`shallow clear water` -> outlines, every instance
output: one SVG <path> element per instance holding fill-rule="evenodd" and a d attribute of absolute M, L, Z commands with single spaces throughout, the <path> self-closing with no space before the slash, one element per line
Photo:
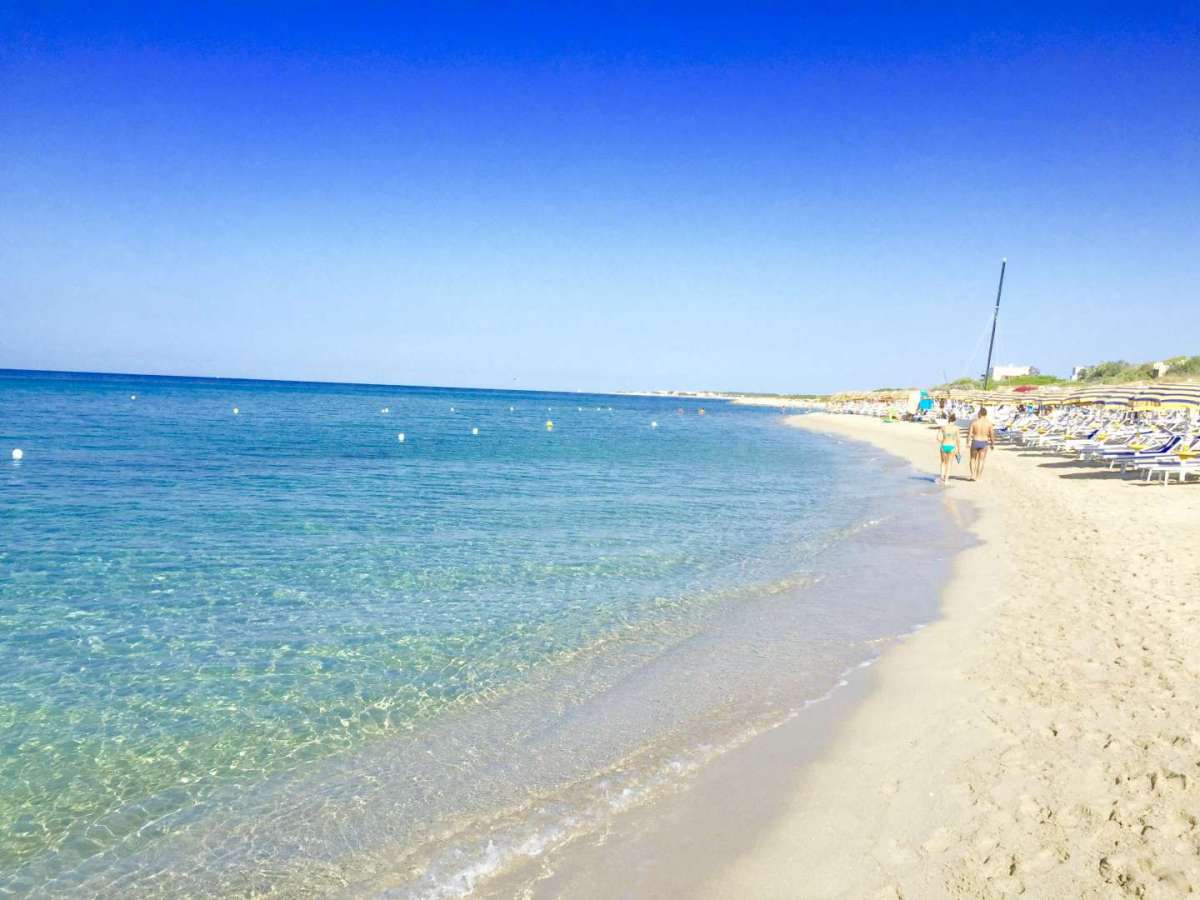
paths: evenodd
<path fill-rule="evenodd" d="M 780 426 L 778 411 L 654 398 L 0 372 L 0 889 L 45 894 L 316 892 L 462 893 L 511 849 L 527 853 L 650 793 L 722 747 L 828 690 L 845 668 L 871 656 L 871 641 L 933 616 L 929 566 L 949 552 L 925 482 L 871 451 Z M 893 592 L 890 572 L 925 572 Z M 912 527 L 928 531 L 913 550 Z"/>

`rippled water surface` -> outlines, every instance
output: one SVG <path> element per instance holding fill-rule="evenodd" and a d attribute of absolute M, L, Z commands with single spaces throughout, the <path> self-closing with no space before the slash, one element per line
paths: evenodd
<path fill-rule="evenodd" d="M 19 892 L 74 894 L 388 891 L 461 894 L 496 860 L 498 835 L 543 840 L 595 818 L 595 799 L 645 788 L 743 729 L 827 689 L 839 671 L 865 657 L 869 640 L 930 617 L 929 597 L 832 596 L 819 585 L 852 567 L 900 564 L 882 523 L 927 511 L 927 485 L 865 450 L 781 427 L 778 411 L 652 398 L 0 372 L 0 887 Z M 865 464 L 891 471 L 883 481 L 861 477 Z M 874 541 L 868 554 L 849 555 L 862 540 Z"/>

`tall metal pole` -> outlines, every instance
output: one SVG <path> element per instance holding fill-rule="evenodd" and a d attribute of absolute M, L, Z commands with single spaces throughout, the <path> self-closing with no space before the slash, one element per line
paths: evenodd
<path fill-rule="evenodd" d="M 991 367 L 995 336 L 1006 265 L 1007 259 L 1003 258 L 1002 263 L 995 306 L 986 366 L 984 376 L 983 390 L 986 391 L 989 387 Z"/>

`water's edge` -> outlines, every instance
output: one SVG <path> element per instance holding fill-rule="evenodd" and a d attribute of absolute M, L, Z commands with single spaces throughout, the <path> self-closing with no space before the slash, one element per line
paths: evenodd
<path fill-rule="evenodd" d="M 803 702 L 797 711 L 714 757 L 677 790 L 615 816 L 604 834 L 583 835 L 546 853 L 533 854 L 478 886 L 471 897 L 506 898 L 689 896 L 711 881 L 728 863 L 750 849 L 782 819 L 807 768 L 835 746 L 841 727 L 880 686 L 877 664 L 894 648 L 945 616 L 942 598 L 958 554 L 977 543 L 970 530 L 978 511 L 968 500 L 958 499 L 945 510 L 944 523 L 965 537 L 941 563 L 937 580 L 930 585 L 937 597 L 936 614 L 907 632 L 878 639 L 875 655 L 843 672 L 827 693 Z M 831 443 L 848 442 L 892 458 L 916 473 L 908 461 L 868 443 L 813 430 L 812 434 Z"/>
<path fill-rule="evenodd" d="M 936 576 L 921 582 L 920 590 L 932 593 L 932 615 L 913 622 L 908 630 L 876 637 L 866 658 L 835 674 L 824 693 L 796 698 L 795 706 L 780 716 L 755 723 L 700 758 L 673 766 L 656 789 L 605 810 L 608 815 L 591 822 L 577 821 L 528 829 L 521 841 L 497 835 L 477 844 L 472 854 L 457 856 L 458 869 L 439 872 L 436 884 L 426 880 L 419 887 L 406 874 L 352 885 L 346 896 L 381 896 L 390 898 L 466 896 L 492 898 L 687 896 L 770 829 L 781 818 L 806 768 L 834 744 L 841 724 L 879 687 L 876 665 L 892 646 L 905 641 L 943 616 L 941 597 L 958 554 L 974 544 L 968 530 L 975 513 L 969 501 L 959 500 L 953 515 L 947 507 L 940 523 L 956 537 L 936 559 Z M 870 444 L 815 431 L 811 435 L 832 445 L 850 443 L 902 466 L 915 479 L 926 480 L 908 461 Z M 869 591 L 882 589 L 882 583 L 856 585 Z"/>
<path fill-rule="evenodd" d="M 791 429 L 771 412 L 669 408 L 652 401 L 564 410 L 553 433 L 541 410 L 472 395 L 400 396 L 272 388 L 244 397 L 184 381 L 164 393 L 67 380 L 18 384 L 0 399 L 8 427 L 32 452 L 3 471 L 5 501 L 26 525 L 0 553 L 11 679 L 0 695 L 0 708 L 14 723 L 0 774 L 8 778 L 9 849 L 29 863 L 0 869 L 0 886 L 45 895 L 461 896 L 493 890 L 531 864 L 539 881 L 572 868 L 557 862 L 585 847 L 615 844 L 738 758 L 778 736 L 840 708 L 884 644 L 937 617 L 939 578 L 955 548 L 933 508 L 940 493 L 906 463 L 869 445 Z"/>

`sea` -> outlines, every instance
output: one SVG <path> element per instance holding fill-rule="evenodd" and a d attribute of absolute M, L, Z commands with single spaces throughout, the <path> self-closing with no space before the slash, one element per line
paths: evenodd
<path fill-rule="evenodd" d="M 481 897 L 497 872 L 619 823 L 622 812 L 681 790 L 707 763 L 828 697 L 887 642 L 937 617 L 939 586 L 959 541 L 931 481 L 876 449 L 786 426 L 781 410 L 705 399 L 0 370 L 0 894 L 42 897 L 312 896 Z"/>

